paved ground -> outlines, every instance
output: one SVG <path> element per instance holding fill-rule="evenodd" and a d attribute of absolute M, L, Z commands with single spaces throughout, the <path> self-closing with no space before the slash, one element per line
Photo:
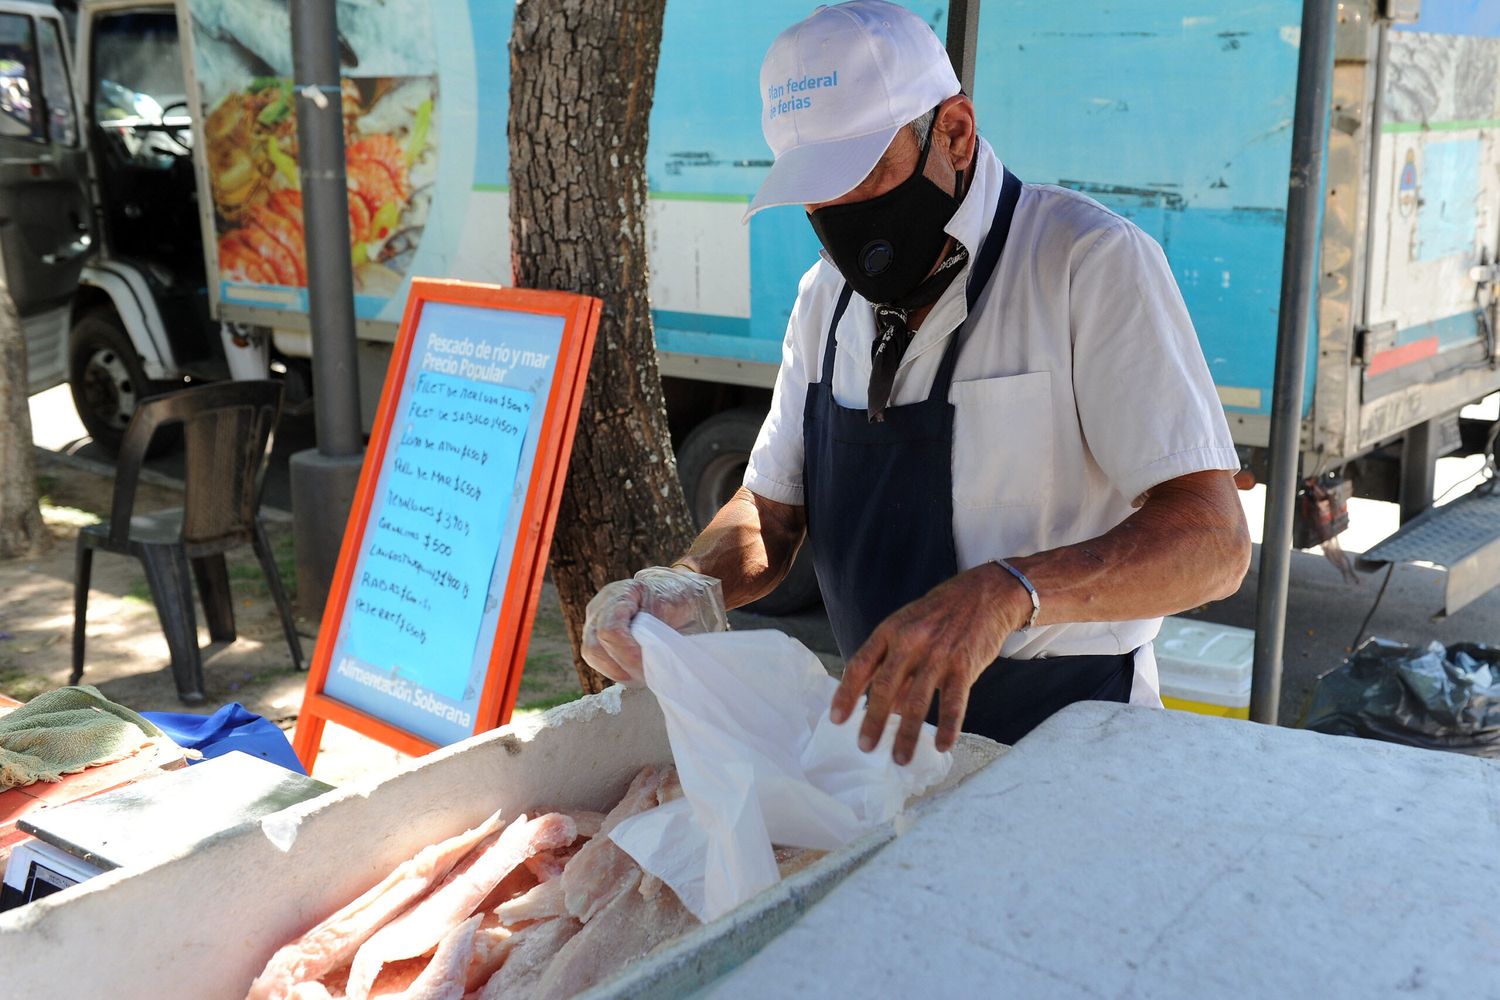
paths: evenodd
<path fill-rule="evenodd" d="M 45 452 L 44 484 L 54 484 L 48 519 L 61 542 L 48 556 L 28 567 L 0 564 L 0 584 L 13 598 L 0 613 L 0 629 L 25 638 L 0 641 L 0 689 L 64 683 L 67 673 L 73 538 L 79 511 L 106 512 L 110 485 L 106 455 L 88 440 L 64 387 L 37 396 L 31 402 L 36 442 Z M 137 708 L 171 710 L 177 708 L 165 664 L 165 649 L 138 568 L 123 558 L 112 568 L 108 556 L 98 563 L 90 612 L 90 676 L 108 693 Z M 1319 553 L 1296 553 L 1292 564 L 1281 722 L 1295 725 L 1319 675 L 1341 663 L 1375 598 L 1381 577 L 1365 575 L 1351 585 Z M 234 699 L 289 726 L 300 702 L 303 676 L 294 672 L 251 563 L 235 571 L 249 589 L 240 642 L 213 653 L 209 667 L 211 694 L 223 700 Z M 1403 565 L 1397 569 L 1368 633 L 1408 642 L 1467 640 L 1500 644 L 1500 591 L 1495 591 L 1443 622 L 1430 619 L 1443 602 L 1440 572 Z M 548 588 L 529 655 L 522 704 L 545 705 L 572 692 L 571 655 L 553 592 Z M 286 455 L 313 444 L 311 420 L 293 417 L 278 432 L 276 454 L 268 480 L 267 505 L 285 562 L 290 560 Z M 794 635 L 836 668 L 839 660 L 824 614 L 819 607 L 794 617 L 772 618 L 735 613 L 735 628 L 775 627 Z M 396 758 L 392 753 L 330 726 L 320 777 L 351 774 Z M 1395 505 L 1355 500 L 1351 528 L 1341 539 L 1347 552 L 1361 552 L 1397 526 Z M 1259 549 L 1250 574 L 1238 595 L 1195 613 L 1205 620 L 1253 628 Z M 180 452 L 151 463 L 152 502 L 170 506 L 182 460 Z M 1439 463 L 1439 494 L 1461 484 L 1478 468 L 1474 460 L 1446 459 Z M 1254 538 L 1260 538 L 1264 488 L 1242 494 Z M 314 623 L 300 622 L 310 656 Z M 33 665 L 20 671 L 32 681 L 17 678 L 17 659 Z M 1493 417 L 1497 403 L 1492 399 L 1484 412 Z M 32 608 L 18 632 L 23 607 Z"/>

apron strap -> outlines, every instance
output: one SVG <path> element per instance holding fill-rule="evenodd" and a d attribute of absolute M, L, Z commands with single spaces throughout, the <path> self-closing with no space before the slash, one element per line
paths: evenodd
<path fill-rule="evenodd" d="M 851 299 L 852 288 L 846 283 L 843 287 L 829 326 L 824 349 L 821 381 L 831 393 L 836 349 L 836 329 Z"/>
<path fill-rule="evenodd" d="M 963 337 L 969 327 L 979 296 L 990 283 L 1008 238 L 1022 186 L 1018 178 L 1007 168 L 1003 168 L 1003 180 L 999 201 L 987 235 L 973 266 L 966 289 L 968 317 L 952 334 L 929 393 L 928 401 L 947 401 Z"/>

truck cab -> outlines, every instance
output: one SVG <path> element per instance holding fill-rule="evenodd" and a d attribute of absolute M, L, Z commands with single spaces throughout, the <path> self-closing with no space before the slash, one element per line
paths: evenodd
<path fill-rule="evenodd" d="M 80 418 L 95 440 L 110 448 L 118 443 L 139 398 L 175 384 L 225 377 L 228 373 L 218 327 L 210 313 L 193 154 L 194 136 L 187 95 L 188 81 L 175 8 L 170 4 L 145 5 L 136 0 L 104 0 L 83 5 L 79 13 L 78 85 L 85 143 L 89 157 L 96 253 L 82 271 L 69 334 L 69 379 Z"/>
<path fill-rule="evenodd" d="M 69 378 L 68 340 L 74 295 L 85 260 L 94 247 L 82 130 L 72 85 L 69 40 L 64 18 L 51 4 L 0 0 L 0 250 L 4 259 L 7 286 L 25 336 L 28 360 L 28 391 L 34 394 Z"/>
<path fill-rule="evenodd" d="M 80 419 L 96 442 L 116 448 L 140 399 L 176 385 L 229 375 L 219 328 L 210 313 L 186 73 L 175 8 L 171 3 L 143 4 L 138 0 L 97 0 L 64 14 L 48 3 L 0 2 L 0 218 L 7 279 L 27 336 L 31 393 L 68 381 Z M 76 58 L 69 50 L 72 36 L 79 40 Z"/>

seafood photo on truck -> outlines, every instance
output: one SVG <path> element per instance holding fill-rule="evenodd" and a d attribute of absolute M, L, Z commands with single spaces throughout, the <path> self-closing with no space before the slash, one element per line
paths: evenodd
<path fill-rule="evenodd" d="M 307 282 L 298 163 L 296 108 L 287 35 L 266 35 L 266 20 L 287 23 L 286 5 L 278 0 L 193 0 L 189 4 L 199 95 L 203 112 L 204 167 L 212 197 L 212 240 L 220 286 L 259 286 L 265 289 L 303 289 Z M 410 25 L 425 25 L 425 17 L 406 17 L 409 0 L 372 5 L 344 0 L 339 4 L 340 50 L 344 68 L 341 90 L 349 203 L 350 251 L 357 295 L 384 299 L 397 293 L 408 273 L 428 219 L 436 176 L 438 84 L 435 56 L 426 30 L 408 30 Z"/>
<path fill-rule="evenodd" d="M 265 77 L 254 79 L 248 87 L 225 96 L 210 109 L 205 125 L 206 152 L 215 213 L 219 274 L 225 280 L 294 287 L 306 287 L 301 197 L 298 182 L 296 123 L 290 79 Z M 368 294 L 393 295 L 408 269 L 424 225 L 431 198 L 431 166 L 435 158 L 432 125 L 436 79 L 344 79 L 343 91 L 351 250 L 357 290 Z"/>

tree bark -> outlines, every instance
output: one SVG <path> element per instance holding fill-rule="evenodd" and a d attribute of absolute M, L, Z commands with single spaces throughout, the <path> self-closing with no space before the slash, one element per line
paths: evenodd
<path fill-rule="evenodd" d="M 13 558 L 34 553 L 50 541 L 39 509 L 34 448 L 28 402 L 28 363 L 24 334 L 14 304 L 4 283 L 3 269 L 0 265 L 0 558 Z"/>
<path fill-rule="evenodd" d="M 508 136 L 511 167 L 510 213 L 514 282 L 519 287 L 576 291 L 600 297 L 604 304 L 550 560 L 583 689 L 599 691 L 608 683 L 584 664 L 578 652 L 586 604 L 602 585 L 677 556 L 690 544 L 695 529 L 676 473 L 657 362 L 648 295 L 646 150 L 665 0 L 518 0 L 511 42 L 511 86 Z"/>

